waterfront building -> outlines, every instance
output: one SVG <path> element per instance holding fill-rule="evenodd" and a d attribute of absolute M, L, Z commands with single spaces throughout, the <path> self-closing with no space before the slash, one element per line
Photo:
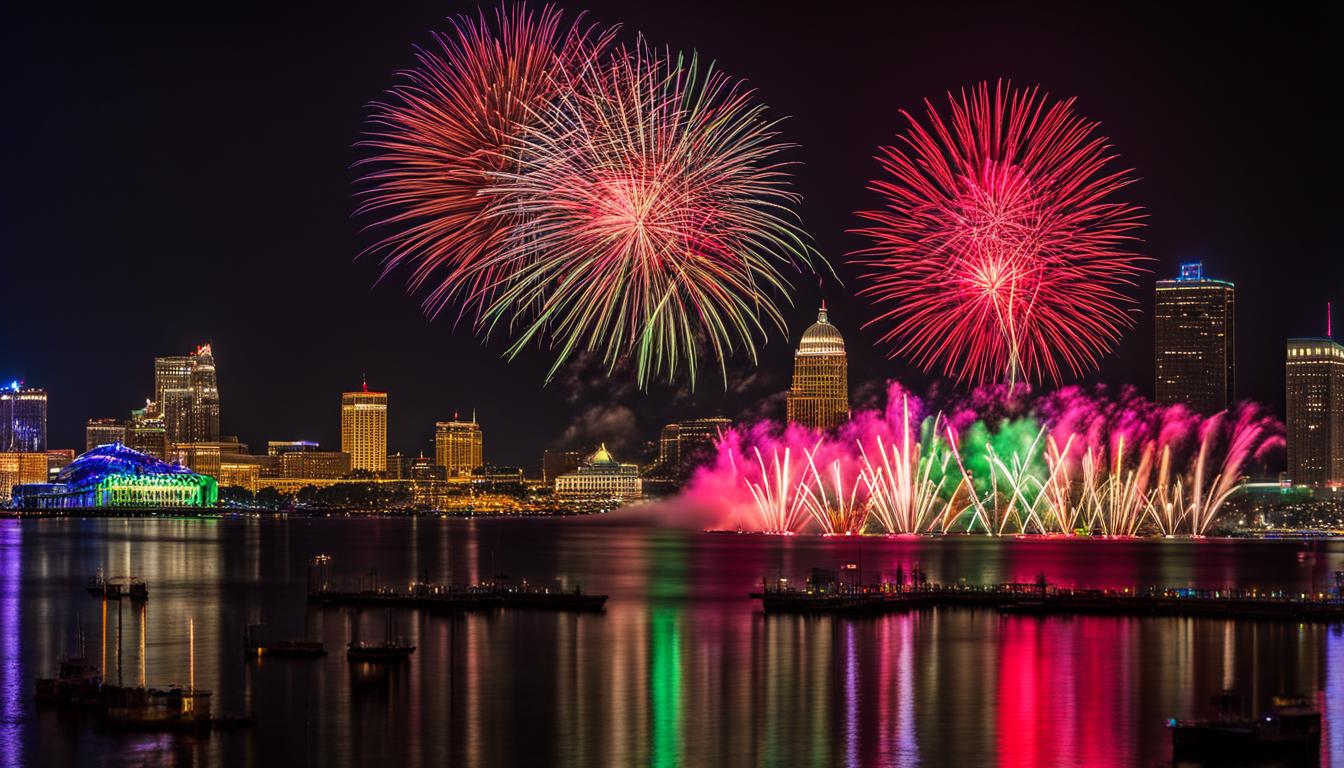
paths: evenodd
<path fill-rule="evenodd" d="M 227 459 L 221 460 L 216 478 L 219 487 L 238 487 L 254 493 L 258 490 L 261 476 L 262 465 L 248 461 L 240 461 L 235 456 Z"/>
<path fill-rule="evenodd" d="M 543 451 L 542 468 L 543 484 L 552 485 L 560 475 L 574 471 L 582 464 L 585 455 L 582 451 L 562 449 L 547 449 Z"/>
<path fill-rule="evenodd" d="M 47 449 L 47 421 L 48 397 L 45 390 L 34 388 L 26 388 L 16 381 L 0 389 L 0 452 L 41 453 Z"/>
<path fill-rule="evenodd" d="M 128 423 L 112 418 L 90 418 L 86 424 L 86 451 L 101 445 L 106 445 L 116 443 L 129 444 Z"/>
<path fill-rule="evenodd" d="M 521 488 L 524 484 L 524 474 L 521 467 L 486 464 L 473 470 L 471 474 L 472 487 L 479 490 L 509 490 Z"/>
<path fill-rule="evenodd" d="M 1178 278 L 1157 281 L 1155 300 L 1155 399 L 1162 404 L 1185 404 L 1197 412 L 1209 414 L 1226 409 L 1234 400 L 1235 287 L 1232 282 L 1204 277 L 1202 263 L 1181 264 Z"/>
<path fill-rule="evenodd" d="M 188 507 L 213 507 L 217 501 L 217 484 L 214 478 L 198 474 L 119 444 L 99 446 L 81 455 L 57 474 L 53 481 L 21 485 L 14 488 L 15 502 L 23 508 L 103 508 L 166 509 Z"/>
<path fill-rule="evenodd" d="M 383 472 L 386 468 L 387 446 L 387 419 L 388 395 L 384 392 L 369 391 L 366 382 L 360 391 L 343 393 L 341 404 L 341 452 L 350 455 L 352 470 L 363 470 L 373 472 Z"/>
<path fill-rule="evenodd" d="M 49 458 L 46 453 L 12 452 L 0 452 L 0 501 L 7 501 L 11 496 L 11 491 L 15 486 L 47 482 L 49 475 Z"/>
<path fill-rule="evenodd" d="M 447 467 L 437 464 L 434 460 L 427 457 L 422 454 L 411 462 L 409 472 L 410 479 L 421 482 L 447 481 Z"/>
<path fill-rule="evenodd" d="M 638 499 L 642 496 L 642 484 L 637 465 L 618 462 L 603 445 L 574 470 L 556 477 L 554 485 L 554 492 L 558 498 L 568 501 L 607 501 L 626 502 Z"/>
<path fill-rule="evenodd" d="M 405 480 L 410 479 L 410 472 L 413 459 L 400 452 L 388 454 L 386 462 L 386 467 L 381 477 L 387 480 Z"/>
<path fill-rule="evenodd" d="M 1290 338 L 1287 343 L 1286 371 L 1287 441 L 1288 477 L 1294 485 L 1337 487 L 1344 486 L 1344 346 L 1329 338 Z"/>
<path fill-rule="evenodd" d="M 52 476 L 74 461 L 76 454 L 75 449 L 49 449 L 46 453 L 48 461 L 47 465 L 48 477 Z"/>
<path fill-rule="evenodd" d="M 352 471 L 352 456 L 344 452 L 322 451 L 292 451 L 278 455 L 280 476 L 290 478 L 327 479 L 336 479 L 348 476 Z"/>
<path fill-rule="evenodd" d="M 482 432 L 473 414 L 471 421 L 458 420 L 437 422 L 435 426 L 435 457 L 438 464 L 446 469 L 448 479 L 469 478 L 474 470 L 483 465 L 483 439 Z"/>
<path fill-rule="evenodd" d="M 683 478 L 694 464 L 705 457 L 713 448 L 721 433 L 732 425 L 728 418 L 712 417 L 682 421 L 666 425 L 661 431 L 659 441 L 659 458 L 653 474 L 670 479 Z"/>
<path fill-rule="evenodd" d="M 792 385 L 787 395 L 787 421 L 815 429 L 830 429 L 849 420 L 847 360 L 843 337 L 829 321 L 824 301 L 818 313 L 818 321 L 803 332 L 795 357 Z"/>

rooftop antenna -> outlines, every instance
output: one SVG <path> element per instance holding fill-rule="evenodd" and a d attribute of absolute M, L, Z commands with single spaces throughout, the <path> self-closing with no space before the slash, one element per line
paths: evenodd
<path fill-rule="evenodd" d="M 366 393 L 368 392 L 367 377 L 366 373 L 362 373 L 362 391 Z"/>
<path fill-rule="evenodd" d="M 1331 302 L 1327 301 L 1327 332 L 1326 334 L 1327 338 L 1333 339 L 1332 326 L 1332 307 Z"/>

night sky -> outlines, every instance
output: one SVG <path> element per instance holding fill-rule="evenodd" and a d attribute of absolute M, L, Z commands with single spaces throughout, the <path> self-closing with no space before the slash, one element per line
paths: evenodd
<path fill-rule="evenodd" d="M 377 286 L 378 261 L 354 258 L 371 240 L 352 216 L 353 162 L 367 102 L 379 96 L 445 17 L 475 5 L 432 3 L 288 6 L 107 4 L 102 10 L 47 3 L 41 10 L 7 9 L 0 31 L 5 118 L 0 124 L 6 173 L 0 217 L 0 375 L 49 389 L 51 447 L 81 447 L 87 417 L 124 416 L 152 390 L 152 359 L 213 342 L 222 397 L 222 429 L 263 450 L 266 439 L 314 439 L 338 447 L 338 394 L 361 381 L 390 392 L 390 447 L 409 452 L 430 449 L 433 421 L 475 409 L 484 428 L 486 461 L 536 465 L 542 447 L 606 439 L 628 453 L 670 418 L 769 413 L 787 384 L 793 343 L 776 337 L 765 347 L 760 369 L 736 365 L 726 394 L 721 380 L 707 376 L 693 394 L 667 386 L 639 394 L 625 376 L 577 365 L 544 389 L 545 352 L 504 363 L 498 339 L 487 347 L 448 319 L 428 322 L 397 276 Z M 872 153 L 906 126 L 898 111 L 983 79 L 1007 78 L 1077 99 L 1141 179 L 1127 194 L 1151 214 L 1143 246 L 1157 276 L 1172 276 L 1179 261 L 1203 259 L 1208 274 L 1238 283 L 1238 389 L 1283 413 L 1283 338 L 1323 333 L 1327 299 L 1344 315 L 1344 260 L 1336 238 L 1340 144 L 1327 117 L 1339 88 L 1334 18 L 1279 6 L 1272 18 L 1213 5 L 1204 10 L 1066 4 L 1030 11 L 955 3 L 825 3 L 791 12 L 781 3 L 670 2 L 659 4 L 591 1 L 564 5 L 662 45 L 696 50 L 754 85 L 795 143 L 804 224 L 846 284 L 802 273 L 790 330 L 794 341 L 824 294 L 849 345 L 852 384 L 862 402 L 889 376 L 923 387 L 928 380 L 873 349 L 876 334 L 860 329 L 868 308 L 849 298 L 856 282 L 842 255 L 859 246 L 854 211 L 875 204 L 865 185 L 876 171 Z M 1093 379 L 1152 389 L 1151 277 L 1138 286 L 1138 324 Z"/>

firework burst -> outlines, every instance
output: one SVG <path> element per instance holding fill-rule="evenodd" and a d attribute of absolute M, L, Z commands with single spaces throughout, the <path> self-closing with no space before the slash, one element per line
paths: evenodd
<path fill-rule="evenodd" d="M 882 148 L 878 160 L 886 175 L 870 186 L 883 197 L 884 208 L 858 214 L 869 223 L 858 231 L 873 242 L 851 258 L 866 268 L 861 294 L 871 297 L 879 313 L 869 323 L 880 327 L 893 355 L 908 355 L 926 371 L 937 367 L 959 382 L 1060 380 L 1062 366 L 1075 375 L 1092 368 L 1131 323 L 1125 291 L 1146 260 L 1130 250 L 1142 217 L 1140 210 L 1111 197 L 1134 180 L 1126 170 L 1111 170 L 1113 155 L 1094 123 L 1074 113 L 1074 100 L 1054 101 L 1037 89 L 1015 90 L 1001 82 L 993 88 L 986 82 L 949 99 L 950 118 L 945 119 L 928 101 L 925 124 L 903 112 L 911 124 L 900 145 Z"/>
<path fill-rule="evenodd" d="M 535 340 L 556 354 L 552 374 L 577 351 L 599 352 L 610 368 L 629 359 L 642 387 L 655 378 L 673 379 L 683 366 L 694 384 L 698 358 L 706 352 L 721 365 L 740 346 L 755 361 L 756 342 L 771 324 L 783 332 L 785 324 L 772 296 L 789 294 L 782 267 L 810 263 L 811 252 L 792 209 L 797 198 L 789 189 L 788 165 L 777 157 L 786 147 L 744 84 L 690 58 L 658 53 L 643 43 L 616 52 L 609 60 L 579 68 L 572 84 L 520 141 L 517 169 L 496 172 L 489 192 L 496 215 L 518 223 L 481 268 L 490 274 L 508 273 L 481 316 L 488 331 L 506 327 L 514 339 L 507 353 L 512 357 Z"/>
<path fill-rule="evenodd" d="M 359 145 L 372 152 L 357 165 L 364 170 L 358 215 L 373 217 L 373 227 L 390 231 L 368 250 L 383 256 L 384 277 L 396 269 L 408 269 L 410 291 L 424 294 L 423 309 L 433 317 L 456 299 L 464 309 L 479 308 L 510 267 L 506 261 L 490 260 L 514 222 L 497 212 L 487 212 L 489 198 L 481 193 L 493 174 L 515 168 L 510 152 L 522 132 L 559 93 L 573 70 L 584 66 L 606 50 L 615 31 L 580 26 L 579 21 L 564 30 L 561 11 L 549 6 L 534 14 L 521 4 L 496 11 L 493 23 L 484 15 L 455 17 L 447 34 L 435 34 L 436 49 L 417 49 L 417 66 L 399 73 L 400 83 L 371 107 L 368 132 Z"/>

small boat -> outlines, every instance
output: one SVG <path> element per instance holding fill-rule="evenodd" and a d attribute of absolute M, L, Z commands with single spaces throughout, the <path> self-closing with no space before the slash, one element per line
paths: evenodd
<path fill-rule="evenodd" d="M 284 639 L 280 640 L 270 640 L 265 637 L 265 625 L 250 625 L 244 636 L 244 648 L 247 656 L 265 657 L 310 658 L 326 656 L 325 644 L 319 641 Z"/>
<path fill-rule="evenodd" d="M 135 602 L 148 600 L 148 590 L 146 582 L 136 577 L 122 577 L 104 578 L 100 571 L 90 582 L 86 589 L 90 595 L 104 599 L 113 600 L 128 598 Z"/>
<path fill-rule="evenodd" d="M 36 702 L 42 705 L 73 705 L 80 706 L 96 704 L 102 683 L 101 674 L 98 668 L 90 664 L 86 658 L 70 656 L 61 659 L 57 676 L 52 678 L 36 678 Z"/>
<path fill-rule="evenodd" d="M 386 638 L 381 642 L 374 643 L 355 640 L 348 643 L 347 658 L 349 662 L 388 663 L 405 662 L 417 647 L 403 638 L 393 637 L 394 626 L 391 608 L 387 615 Z"/>
<path fill-rule="evenodd" d="M 1218 699 L 1221 715 L 1211 719 L 1179 720 L 1173 718 L 1167 723 L 1172 735 L 1173 759 L 1179 762 L 1186 761 L 1216 762 L 1226 760 L 1248 761 L 1265 760 L 1292 760 L 1295 764 L 1310 765 L 1319 763 L 1321 743 L 1321 713 L 1307 698 L 1302 696 L 1274 697 L 1271 714 L 1254 718 L 1231 713 L 1240 701 L 1235 695 L 1225 691 Z"/>

